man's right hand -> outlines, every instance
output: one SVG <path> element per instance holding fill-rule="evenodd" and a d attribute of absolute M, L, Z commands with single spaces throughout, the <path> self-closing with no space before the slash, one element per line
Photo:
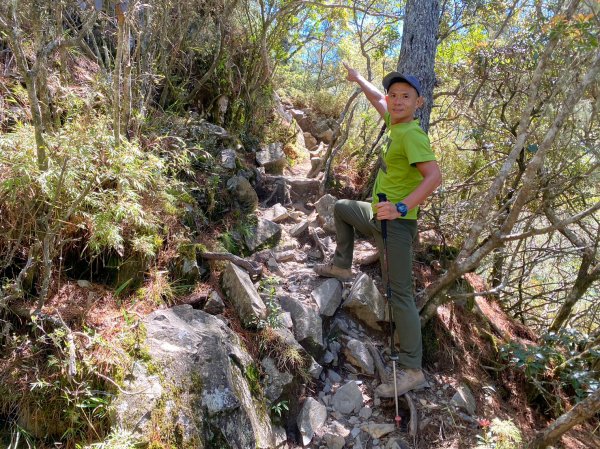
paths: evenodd
<path fill-rule="evenodd" d="M 351 67 L 344 61 L 343 64 L 347 71 L 346 79 L 353 82 L 357 82 L 368 100 L 375 108 L 382 118 L 387 111 L 387 104 L 385 95 L 380 92 L 375 86 L 366 79 L 355 69 Z"/>
<path fill-rule="evenodd" d="M 355 69 L 351 67 L 345 62 L 343 62 L 343 64 L 347 71 L 346 79 L 349 81 L 355 82 L 359 82 L 359 78 L 361 77 L 360 73 Z"/>

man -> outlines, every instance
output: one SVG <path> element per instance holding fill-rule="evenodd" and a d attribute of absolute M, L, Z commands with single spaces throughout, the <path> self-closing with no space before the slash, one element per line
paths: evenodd
<path fill-rule="evenodd" d="M 418 206 L 441 184 L 441 174 L 427 136 L 414 118 L 415 111 L 423 105 L 420 82 L 413 76 L 392 72 L 383 79 L 384 94 L 352 68 L 344 63 L 347 73 L 347 80 L 358 83 L 369 101 L 384 119 L 387 126 L 387 141 L 382 152 L 380 168 L 374 184 L 372 203 L 348 200 L 337 200 L 334 210 L 337 238 L 337 246 L 333 260 L 329 264 L 317 265 L 314 270 L 318 275 L 350 281 L 355 230 L 375 237 L 383 262 L 383 245 L 381 233 L 381 220 L 388 220 L 387 237 L 388 270 L 382 269 L 385 284 L 389 270 L 391 292 L 391 303 L 396 329 L 399 349 L 398 356 L 399 373 L 397 381 L 398 396 L 426 385 L 422 369 L 422 349 L 420 320 L 413 296 L 412 265 L 413 258 L 412 245 L 417 233 L 417 218 Z M 381 397 L 394 397 L 394 386 L 392 382 L 380 385 L 375 392 Z M 386 193 L 388 201 L 378 202 L 377 193 Z"/>

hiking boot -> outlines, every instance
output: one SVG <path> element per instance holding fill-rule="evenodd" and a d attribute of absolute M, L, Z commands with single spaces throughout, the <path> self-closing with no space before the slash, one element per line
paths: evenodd
<path fill-rule="evenodd" d="M 315 266 L 313 270 L 317 275 L 325 277 L 331 277 L 336 278 L 341 281 L 348 281 L 352 280 L 352 272 L 350 268 L 346 269 L 335 266 L 332 262 L 328 264 L 320 264 Z"/>
<path fill-rule="evenodd" d="M 421 369 L 410 369 L 406 368 L 399 371 L 397 375 L 397 395 L 400 396 L 411 390 L 419 390 L 429 386 Z M 389 398 L 394 397 L 394 385 L 393 380 L 388 383 L 383 383 L 376 388 L 375 393 L 378 396 L 384 398 Z"/>

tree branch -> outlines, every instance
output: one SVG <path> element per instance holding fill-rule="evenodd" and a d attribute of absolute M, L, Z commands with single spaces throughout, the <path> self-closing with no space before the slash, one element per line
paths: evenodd
<path fill-rule="evenodd" d="M 509 241 L 519 240 L 536 235 L 546 234 L 556 230 L 562 231 L 569 225 L 576 222 L 600 209 L 600 202 L 597 202 L 595 205 L 577 214 L 563 220 L 555 222 L 550 226 L 543 228 L 535 228 L 527 232 L 515 234 L 509 234 L 500 236 L 500 240 L 504 242 Z"/>

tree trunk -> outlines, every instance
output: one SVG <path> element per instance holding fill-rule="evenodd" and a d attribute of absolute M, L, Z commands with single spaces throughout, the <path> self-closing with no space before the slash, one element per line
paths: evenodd
<path fill-rule="evenodd" d="M 130 123 L 132 107 L 132 75 L 131 44 L 131 28 L 127 20 L 125 21 L 124 28 L 123 59 L 124 65 L 123 88 L 123 97 L 121 122 L 123 125 L 124 131 L 128 139 L 130 139 L 129 127 Z"/>
<path fill-rule="evenodd" d="M 401 73 L 414 75 L 421 81 L 422 95 L 425 99 L 425 105 L 418 110 L 416 115 L 424 131 L 428 131 L 433 100 L 433 90 L 435 83 L 434 67 L 439 26 L 439 4 L 437 0 L 408 0 L 403 25 L 403 32 L 400 56 L 397 70 Z"/>
<path fill-rule="evenodd" d="M 598 264 L 588 273 L 588 269 L 592 261 L 586 254 L 582 259 L 579 271 L 575 282 L 571 290 L 562 304 L 549 329 L 550 332 L 558 332 L 565 324 L 571 315 L 572 310 L 578 301 L 595 281 L 600 278 L 600 264 Z"/>
<path fill-rule="evenodd" d="M 125 25 L 124 13 L 122 9 L 122 4 L 120 3 L 116 5 L 117 22 L 118 26 L 117 31 L 117 52 L 115 60 L 115 64 L 113 78 L 113 130 L 116 147 L 120 145 L 121 131 L 121 87 L 122 67 L 124 39 Z"/>
<path fill-rule="evenodd" d="M 544 430 L 538 433 L 534 439 L 529 445 L 529 449 L 543 449 L 557 441 L 564 433 L 576 425 L 594 416 L 600 409 L 600 388 L 585 399 L 577 404 L 569 411 L 562 415 L 553 422 Z"/>

